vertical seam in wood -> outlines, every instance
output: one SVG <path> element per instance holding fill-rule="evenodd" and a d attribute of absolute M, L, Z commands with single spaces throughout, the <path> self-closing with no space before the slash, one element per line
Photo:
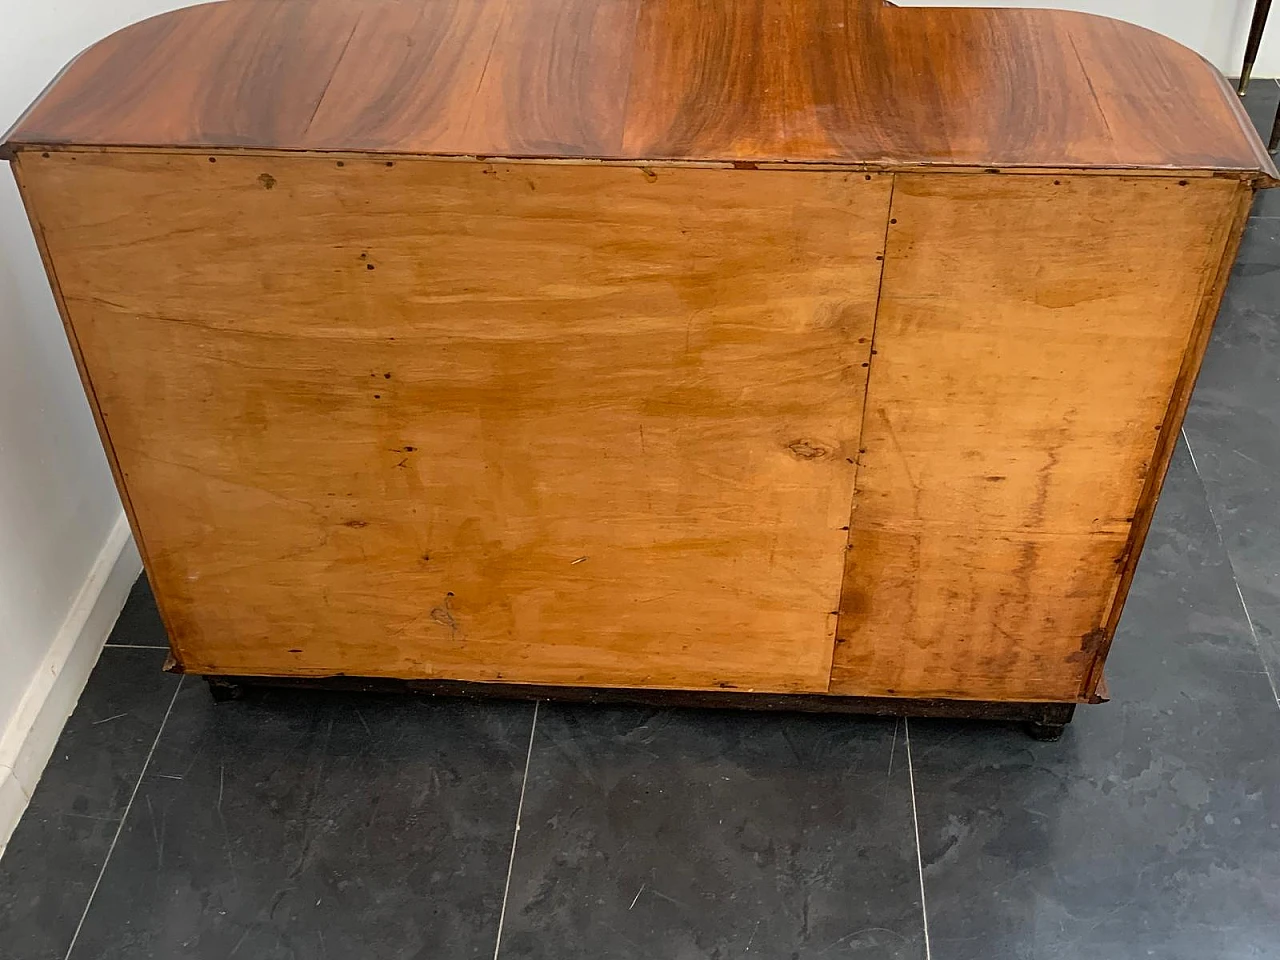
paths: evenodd
<path fill-rule="evenodd" d="M 1081 686 L 1080 701 L 1092 701 L 1095 695 L 1152 521 L 1157 503 L 1201 367 L 1208 343 L 1243 236 L 1252 204 L 1254 190 L 1251 184 L 1241 182 L 1236 195 L 1236 207 L 1230 214 L 1217 271 L 1200 296 L 1200 306 L 1184 351 L 1182 363 L 1151 458 L 1148 472 L 1122 558 L 1121 570 L 1102 624 L 1103 635 Z"/>
<path fill-rule="evenodd" d="M 890 232 L 893 224 L 893 209 L 898 173 L 890 174 L 889 193 L 885 216 L 885 227 L 881 250 L 880 271 L 873 314 L 871 335 L 869 341 L 867 375 L 864 379 L 864 391 L 858 440 L 858 451 L 855 456 L 853 490 L 849 513 L 848 534 L 842 564 L 840 589 L 836 607 L 836 622 L 832 647 L 832 667 L 828 674 L 827 689 L 829 693 L 834 670 L 835 649 L 840 643 L 845 593 L 853 544 L 856 508 L 859 490 L 858 485 L 867 418 L 871 379 L 874 371 L 879 314 L 882 302 Z"/>
<path fill-rule="evenodd" d="M 496 17 L 495 32 L 491 38 L 484 62 L 481 68 L 480 74 L 467 106 L 467 113 L 462 126 L 463 137 L 469 132 L 474 114 L 477 100 L 483 87 L 488 68 L 501 33 L 511 14 L 511 3 L 507 0 L 502 6 L 500 14 Z"/>
<path fill-rule="evenodd" d="M 1109 138 L 1115 146 L 1115 137 L 1101 101 L 1093 84 L 1092 79 L 1076 44 L 1074 37 L 1069 28 L 1064 31 L 1085 82 L 1086 87 Z"/>
<path fill-rule="evenodd" d="M 328 94 L 330 87 L 339 70 L 362 19 L 363 11 L 356 15 L 355 21 L 338 57 L 309 117 L 302 131 L 301 138 L 305 139 Z"/>
<path fill-rule="evenodd" d="M 620 116 L 618 139 L 615 145 L 615 154 L 620 157 L 623 155 L 627 138 L 631 105 L 635 76 L 635 53 L 639 38 L 639 26 L 644 9 L 643 0 L 636 0 L 636 8 L 631 31 L 628 54 L 626 90 L 623 99 L 622 110 Z"/>
<path fill-rule="evenodd" d="M 101 408 L 93 382 L 88 370 L 47 243 L 44 227 L 29 195 L 19 164 L 16 158 L 12 165 L 20 196 L 29 221 L 73 358 L 120 498 L 146 572 L 150 573 L 153 567 L 145 542 Z M 161 595 L 166 591 L 156 591 L 156 605 L 169 642 L 169 647 L 181 668 L 183 658 Z"/>

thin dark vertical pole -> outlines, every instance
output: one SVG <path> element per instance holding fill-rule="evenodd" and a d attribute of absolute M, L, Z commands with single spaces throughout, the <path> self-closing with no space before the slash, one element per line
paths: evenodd
<path fill-rule="evenodd" d="M 1243 97 L 1247 89 L 1256 60 L 1265 27 L 1267 22 L 1272 0 L 1257 0 L 1255 6 L 1245 53 L 1245 57 L 1237 92 Z"/>

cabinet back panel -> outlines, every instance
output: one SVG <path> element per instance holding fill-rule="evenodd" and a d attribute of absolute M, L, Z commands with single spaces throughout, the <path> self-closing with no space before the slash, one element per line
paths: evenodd
<path fill-rule="evenodd" d="M 187 671 L 236 674 L 361 675 L 628 686 L 824 691 L 828 686 L 891 177 L 859 173 L 762 171 L 73 151 L 21 155 L 20 172 L 129 504 L 178 659 Z"/>
<path fill-rule="evenodd" d="M 852 533 L 831 693 L 1006 700 L 1076 700 L 1106 641 L 1106 627 L 1125 565 L 1135 561 L 1133 529 L 1141 498 L 1155 496 L 1168 456 L 1161 432 L 1180 428 L 1179 384 L 1187 368 L 1193 381 L 1203 340 L 1192 335 L 1214 319 L 1217 274 L 1248 188 L 1232 181 L 1204 179 L 903 174 L 895 185 L 852 525 Z"/>

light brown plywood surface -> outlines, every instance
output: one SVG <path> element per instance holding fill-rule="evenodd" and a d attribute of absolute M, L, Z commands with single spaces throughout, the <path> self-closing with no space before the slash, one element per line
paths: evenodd
<path fill-rule="evenodd" d="M 21 170 L 124 484 L 183 668 L 208 673 L 427 677 L 636 686 L 826 691 L 891 178 L 853 174 L 269 157 L 62 153 L 21 155 Z"/>
<path fill-rule="evenodd" d="M 1075 700 L 1101 648 L 1131 529 L 1162 428 L 1176 430 L 1179 417 L 1165 423 L 1170 400 L 1193 330 L 1209 299 L 1234 222 L 1240 184 L 1212 179 L 898 175 L 894 192 L 831 693 L 1006 700 Z"/>

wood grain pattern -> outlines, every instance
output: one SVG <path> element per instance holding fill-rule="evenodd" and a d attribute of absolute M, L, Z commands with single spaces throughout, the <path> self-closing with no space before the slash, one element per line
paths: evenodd
<path fill-rule="evenodd" d="M 547 683 L 825 692 L 827 686 L 891 177 L 850 174 L 302 158 L 81 153 L 22 154 L 22 185 L 38 217 L 95 399 L 119 463 L 180 662 L 187 671 L 238 674 L 346 674 Z"/>
<path fill-rule="evenodd" d="M 1182 414 L 1168 400 L 1189 348 L 1201 352 L 1204 338 L 1191 339 L 1215 288 L 1244 187 L 1231 181 L 1136 178 L 899 175 L 896 179 L 867 405 L 831 693 L 1017 700 L 1075 700 L 1102 650 L 1141 494 L 1154 500 L 1159 484 L 1147 484 L 1160 437 L 1176 433 Z"/>
<path fill-rule="evenodd" d="M 893 7 L 874 0 L 374 0 L 230 0 L 164 14 L 110 36 L 76 60 L 10 134 L 8 149 L 65 144 L 213 149 L 240 148 L 480 156 L 862 163 L 892 167 L 931 165 L 1221 170 L 1272 184 L 1277 172 L 1222 76 L 1196 54 L 1163 37 L 1117 21 L 1059 11 Z"/>

